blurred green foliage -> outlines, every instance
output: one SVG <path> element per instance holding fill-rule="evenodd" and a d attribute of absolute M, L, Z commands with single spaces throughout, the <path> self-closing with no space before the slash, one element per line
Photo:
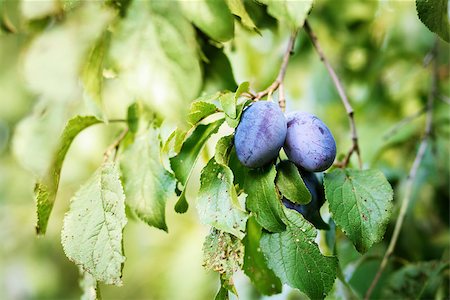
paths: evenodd
<path fill-rule="evenodd" d="M 102 161 L 104 151 L 119 132 L 120 126 L 115 124 L 90 128 L 78 136 L 69 151 L 64 164 L 59 192 L 46 237 L 36 238 L 34 231 L 35 217 L 33 190 L 35 175 L 40 173 L 59 132 L 68 118 L 79 113 L 98 113 L 95 99 L 83 92 L 78 76 L 90 43 L 100 36 L 102 30 L 115 14 L 112 8 L 85 5 L 80 1 L 16 1 L 0 0 L 0 239 L 0 299 L 79 299 L 78 270 L 64 255 L 60 242 L 62 219 L 72 195 Z M 354 108 L 364 166 L 380 168 L 394 187 L 396 213 L 408 171 L 413 161 L 424 126 L 423 114 L 392 133 L 392 129 L 404 118 L 424 109 L 430 87 L 431 69 L 423 66 L 436 37 L 417 18 L 414 1 L 316 1 L 309 19 L 328 57 L 343 81 Z M 169 234 L 147 226 L 142 222 L 130 220 L 125 228 L 124 241 L 126 260 L 122 287 L 100 286 L 103 299 L 212 299 L 218 287 L 217 275 L 202 268 L 202 245 L 208 227 L 200 225 L 195 210 L 179 216 L 173 210 L 176 199 L 169 199 L 167 212 Z M 415 181 L 413 197 L 391 264 L 382 277 L 379 287 L 383 286 L 390 274 L 407 263 L 428 260 L 448 260 L 450 239 L 449 200 L 450 165 L 449 44 L 439 42 L 439 93 L 435 102 L 432 141 Z M 235 23 L 235 37 L 224 45 L 225 55 L 203 37 L 200 41 L 205 58 L 202 62 L 203 91 L 213 92 L 224 88 L 234 90 L 237 84 L 248 80 L 252 90 L 258 91 L 267 87 L 277 75 L 290 30 L 262 12 L 258 3 L 246 2 L 245 7 L 259 29 L 259 33 Z M 351 144 L 346 114 L 329 76 L 304 32 L 300 32 L 285 80 L 288 111 L 300 109 L 314 113 L 327 123 L 336 138 L 339 153 L 345 153 Z M 340 263 L 345 276 L 356 293 L 362 296 L 368 288 L 391 235 L 395 220 L 391 221 L 383 241 L 362 257 L 344 236 L 338 232 Z M 126 108 L 135 100 L 114 75 L 121 58 L 133 59 L 119 39 L 115 56 L 107 60 L 102 73 L 103 119 L 126 119 Z M 246 277 L 238 273 L 235 282 L 242 299 L 259 298 Z M 195 69 L 194 79 L 188 71 L 183 76 L 195 81 L 192 90 L 186 85 L 178 88 L 178 93 L 194 97 L 199 89 L 199 66 L 187 66 Z M 118 7 L 120 16 L 125 18 L 129 1 L 105 1 L 107 6 Z M 281 297 L 301 300 L 304 296 L 285 287 Z M 338 283 L 331 298 L 345 298 L 345 289 Z M 151 92 L 164 92 L 172 88 L 169 80 Z M 200 166 L 196 166 L 191 182 L 199 182 Z M 195 184 L 188 187 L 187 195 L 196 195 L 198 188 Z M 121 29 L 125 41 L 132 39 L 125 25 Z M 373 298 L 381 297 L 382 290 L 377 288 Z M 440 292 L 443 298 L 448 298 L 448 289 Z M 169 107 L 164 107 L 163 114 L 171 114 Z M 204 151 L 213 151 L 213 142 Z M 117 24 L 109 24 L 114 32 Z M 39 124 L 30 129 L 28 123 Z M 448 268 L 443 276 L 448 280 Z"/>

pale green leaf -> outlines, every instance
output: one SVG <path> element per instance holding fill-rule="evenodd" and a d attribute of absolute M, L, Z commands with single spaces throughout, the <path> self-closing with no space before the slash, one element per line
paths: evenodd
<path fill-rule="evenodd" d="M 35 196 L 37 208 L 37 221 L 36 230 L 37 234 L 45 234 L 50 214 L 55 201 L 59 183 L 62 166 L 65 156 L 73 140 L 81 131 L 90 126 L 102 122 L 93 116 L 77 116 L 68 121 L 60 138 L 58 142 L 58 144 L 51 160 L 50 168 L 44 176 L 37 181 L 35 188 Z"/>
<path fill-rule="evenodd" d="M 243 269 L 245 273 L 251 280 L 256 289 L 263 295 L 271 295 L 280 293 L 282 289 L 282 285 L 280 280 L 267 265 L 266 261 L 260 247 L 260 240 L 262 233 L 262 228 L 252 216 L 247 223 L 247 232 L 243 241 L 245 250 Z"/>
<path fill-rule="evenodd" d="M 230 136 L 225 136 L 220 138 L 216 145 L 215 154 L 215 160 L 219 163 L 224 165 L 228 165 L 228 163 L 232 149 L 233 145 L 233 140 L 234 136 L 232 135 L 228 135 Z"/>
<path fill-rule="evenodd" d="M 277 169 L 276 184 L 278 188 L 282 195 L 294 203 L 303 204 L 308 204 L 311 200 L 311 195 L 304 183 L 298 170 L 296 166 L 292 162 L 288 161 L 282 161 L 277 165 Z"/>
<path fill-rule="evenodd" d="M 188 123 L 194 126 L 200 121 L 210 115 L 216 112 L 217 111 L 217 107 L 213 103 L 202 101 L 196 101 L 192 103 L 191 104 L 189 114 L 188 113 L 187 119 Z"/>
<path fill-rule="evenodd" d="M 219 99 L 223 110 L 227 116 L 233 119 L 237 118 L 236 117 L 236 102 L 235 93 L 230 92 L 225 94 L 221 95 Z"/>
<path fill-rule="evenodd" d="M 166 201 L 174 195 L 175 185 L 175 179 L 172 174 L 165 170 L 160 159 L 160 142 L 157 129 L 151 126 L 146 133 L 136 137 L 134 142 L 123 152 L 120 161 L 127 204 L 138 217 L 149 225 L 167 231 L 165 219 L 165 211 Z"/>
<path fill-rule="evenodd" d="M 248 14 L 245 8 L 243 0 L 225 0 L 226 4 L 227 3 L 228 7 L 233 15 L 238 16 L 242 24 L 249 29 L 257 31 L 257 30 L 256 26 L 251 18 Z"/>
<path fill-rule="evenodd" d="M 312 7 L 313 0 L 292 1 L 290 0 L 259 0 L 268 6 L 268 13 L 279 21 L 288 23 L 292 29 L 296 29 L 302 27 Z"/>
<path fill-rule="evenodd" d="M 193 131 L 191 135 L 183 144 L 179 153 L 174 157 L 170 158 L 170 163 L 171 167 L 174 172 L 177 179 L 183 186 L 183 192 L 189 177 L 203 147 L 212 134 L 216 133 L 224 121 L 224 119 L 220 119 L 212 123 L 205 125 L 201 124 Z M 182 193 L 175 207 L 176 212 L 182 213 L 187 210 L 188 206 L 184 193 Z"/>
<path fill-rule="evenodd" d="M 273 232 L 279 232 L 285 230 L 286 226 L 283 221 L 284 215 L 281 201 L 280 200 L 275 187 L 275 182 L 276 171 L 274 166 L 270 165 L 269 167 L 249 170 L 246 176 L 244 186 L 244 191 L 248 194 L 246 202 L 247 208 L 252 212 L 259 224 L 267 230 Z"/>
<path fill-rule="evenodd" d="M 190 101 L 196 97 L 200 89 L 202 82 L 201 72 L 194 29 L 182 15 L 178 7 L 178 3 L 169 1 L 133 1 L 127 11 L 127 17 L 123 19 L 113 36 L 111 47 L 111 57 L 118 69 L 118 76 L 125 89 L 135 98 L 141 100 L 153 110 L 163 116 L 172 120 L 177 120 L 186 113 Z"/>
<path fill-rule="evenodd" d="M 78 100 L 82 95 L 82 90 L 79 83 L 79 77 L 83 62 L 90 48 L 101 35 L 106 27 L 114 17 L 114 11 L 102 5 L 98 2 L 86 2 L 71 13 L 67 15 L 67 19 L 41 34 L 34 39 L 29 46 L 24 58 L 24 75 L 29 87 L 32 91 L 45 97 L 46 98 L 55 102 L 64 102 Z"/>
<path fill-rule="evenodd" d="M 118 166 L 114 163 L 104 163 L 77 192 L 75 196 L 71 199 L 69 212 L 65 214 L 61 237 L 63 248 L 67 257 L 85 271 L 91 274 L 96 280 L 108 284 L 121 285 L 122 269 L 125 258 L 123 252 L 122 237 L 123 229 L 127 222 L 125 211 L 125 197 L 119 176 Z"/>
<path fill-rule="evenodd" d="M 279 233 L 271 233 L 263 232 L 260 244 L 269 266 L 281 280 L 282 282 L 300 290 L 306 294 L 312 299 L 323 299 L 331 289 L 335 280 L 338 261 L 335 257 L 327 257 L 322 255 L 315 241 L 317 230 L 299 214 L 294 211 L 288 209 L 284 209 L 288 223 L 286 230 Z"/>
<path fill-rule="evenodd" d="M 449 0 L 416 0 L 416 7 L 419 19 L 425 24 L 427 28 L 431 31 L 435 33 L 441 38 L 447 42 L 450 42 L 450 24 L 449 20 L 450 16 L 449 7 Z"/>
<path fill-rule="evenodd" d="M 192 1 L 186 0 L 180 2 L 185 16 L 187 18 L 197 27 L 213 39 L 219 42 L 226 42 L 234 36 L 234 19 L 230 11 L 224 1 L 212 1 L 204 0 Z"/>
<path fill-rule="evenodd" d="M 324 181 L 326 198 L 329 203 L 329 208 L 335 222 L 344 232 L 355 245 L 358 251 L 364 253 L 375 243 L 381 241 L 385 232 L 391 214 L 392 208 L 393 191 L 389 183 L 381 172 L 377 170 L 367 170 L 337 169 L 329 173 L 325 174 Z"/>
<path fill-rule="evenodd" d="M 200 188 L 197 200 L 197 208 L 200 221 L 204 224 L 210 225 L 219 230 L 232 234 L 240 239 L 244 238 L 245 232 L 245 228 L 248 215 L 240 205 L 233 182 L 233 174 L 228 166 L 218 163 L 213 157 L 202 171 L 200 181 Z"/>

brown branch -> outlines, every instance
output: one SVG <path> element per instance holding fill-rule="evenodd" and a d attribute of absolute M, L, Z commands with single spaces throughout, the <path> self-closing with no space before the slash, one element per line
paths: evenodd
<path fill-rule="evenodd" d="M 108 147 L 104 153 L 104 160 L 105 162 L 109 160 L 111 154 L 114 153 L 114 158 L 113 158 L 115 161 L 115 156 L 117 152 L 117 150 L 120 144 L 123 140 L 129 131 L 129 129 L 127 126 L 113 142 L 112 144 L 108 146 Z"/>
<path fill-rule="evenodd" d="M 438 64 L 437 59 L 438 41 L 437 39 L 432 51 L 433 53 L 433 73 L 431 81 L 431 88 L 428 97 L 426 109 L 426 120 L 425 131 L 421 140 L 420 145 L 406 181 L 405 194 L 403 198 L 400 210 L 389 245 L 385 253 L 379 268 L 366 294 L 364 299 L 368 300 L 377 284 L 393 252 L 397 242 L 403 223 L 412 195 L 413 185 L 420 165 L 422 161 L 428 146 L 428 141 L 431 134 L 433 117 L 433 110 L 434 100 L 437 95 L 438 83 Z"/>
<path fill-rule="evenodd" d="M 269 95 L 272 95 L 278 88 L 280 93 L 279 98 L 279 106 L 284 112 L 285 108 L 285 104 L 284 89 L 283 83 L 287 68 L 290 56 L 293 54 L 293 50 L 295 45 L 295 41 L 297 36 L 298 30 L 296 30 L 291 34 L 286 51 L 283 57 L 281 67 L 280 65 L 280 70 L 275 80 L 269 87 L 262 91 L 255 94 L 252 98 L 257 101 L 266 96 Z"/>
<path fill-rule="evenodd" d="M 353 153 L 357 153 L 358 159 L 359 167 L 362 168 L 362 162 L 358 140 L 358 136 L 356 127 L 354 119 L 354 111 L 349 101 L 342 84 L 336 73 L 326 57 L 318 41 L 317 37 L 310 26 L 308 21 L 305 21 L 304 28 L 306 32 L 309 36 L 313 45 L 321 60 L 324 64 L 327 70 L 330 75 L 344 106 L 348 116 L 351 131 L 352 145 L 343 162 L 338 164 L 338 166 L 345 167 L 347 166 Z"/>

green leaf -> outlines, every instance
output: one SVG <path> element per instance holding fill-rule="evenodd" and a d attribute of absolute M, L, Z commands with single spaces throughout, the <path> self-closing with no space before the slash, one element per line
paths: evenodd
<path fill-rule="evenodd" d="M 45 234 L 50 214 L 55 201 L 63 162 L 66 154 L 73 140 L 81 131 L 90 126 L 96 124 L 101 123 L 101 121 L 94 117 L 90 116 L 83 117 L 79 116 L 76 116 L 68 122 L 59 140 L 59 144 L 55 153 L 52 159 L 51 167 L 43 178 L 42 178 L 36 183 L 35 190 L 35 196 L 37 208 L 37 221 L 36 230 L 37 234 Z"/>
<path fill-rule="evenodd" d="M 113 10 L 101 5 L 101 3 L 96 2 L 86 3 L 67 15 L 67 19 L 63 22 L 50 27 L 40 35 L 33 39 L 24 58 L 23 66 L 24 68 L 24 76 L 30 89 L 35 93 L 41 95 L 54 102 L 67 102 L 78 100 L 82 95 L 82 90 L 79 81 L 80 72 L 83 67 L 83 63 L 91 47 L 102 34 L 107 26 L 113 19 L 115 15 Z"/>
<path fill-rule="evenodd" d="M 431 299 L 436 298 L 436 294 L 440 286 L 441 287 L 448 288 L 448 281 L 444 280 L 443 271 L 449 271 L 449 262 L 431 261 L 426 262 L 420 262 L 413 264 L 408 264 L 392 274 L 388 279 L 383 289 L 383 299 Z"/>
<path fill-rule="evenodd" d="M 135 134 L 138 132 L 141 114 L 142 114 L 142 107 L 139 102 L 134 103 L 128 107 L 127 112 L 127 121 L 128 127 L 130 131 L 131 132 Z"/>
<path fill-rule="evenodd" d="M 197 201 L 197 208 L 200 221 L 204 224 L 210 225 L 219 230 L 232 234 L 240 239 L 244 238 L 245 232 L 245 228 L 248 215 L 239 203 L 237 195 L 233 182 L 233 174 L 228 166 L 218 163 L 213 157 L 202 171 L 200 181 L 200 188 Z"/>
<path fill-rule="evenodd" d="M 214 299 L 217 300 L 228 300 L 229 298 L 229 294 L 228 289 L 226 289 L 221 283 L 219 290 L 216 295 Z"/>
<path fill-rule="evenodd" d="M 103 72 L 103 64 L 106 52 L 109 46 L 110 35 L 105 32 L 97 41 L 95 45 L 91 49 L 86 59 L 83 67 L 81 73 L 81 81 L 85 90 L 85 94 L 89 104 L 93 103 L 94 109 L 99 117 L 101 117 L 102 101 Z"/>
<path fill-rule="evenodd" d="M 167 231 L 165 219 L 165 211 L 166 201 L 174 195 L 175 185 L 175 177 L 164 168 L 160 159 L 160 148 L 159 131 L 151 125 L 146 133 L 136 137 L 134 143 L 129 146 L 123 153 L 120 160 L 121 167 L 127 204 L 138 217 L 149 225 Z"/>
<path fill-rule="evenodd" d="M 230 92 L 225 94 L 221 95 L 219 99 L 223 110 L 227 116 L 233 119 L 237 118 L 236 117 L 236 102 L 235 93 Z"/>
<path fill-rule="evenodd" d="M 248 28 L 248 29 L 257 31 L 257 30 L 256 26 L 251 18 L 248 14 L 245 8 L 243 0 L 225 0 L 232 14 L 238 17 L 243 25 Z"/>
<path fill-rule="evenodd" d="M 171 120 L 177 120 L 186 113 L 190 101 L 196 97 L 201 88 L 202 80 L 194 29 L 182 15 L 176 3 L 164 1 L 133 1 L 127 11 L 127 15 L 113 34 L 111 48 L 111 57 L 118 69 L 118 76 L 125 88 L 133 98 L 140 99 L 154 111 Z"/>
<path fill-rule="evenodd" d="M 296 166 L 292 162 L 286 161 L 282 161 L 277 165 L 277 169 L 276 184 L 281 194 L 292 202 L 300 204 L 308 204 L 311 200 L 311 195 L 304 183 L 298 170 Z"/>
<path fill-rule="evenodd" d="M 221 1 L 216 1 L 201 0 L 197 1 L 184 1 L 180 2 L 185 16 L 188 19 L 197 27 L 211 38 L 219 42 L 226 42 L 234 36 L 234 19 L 225 2 Z"/>
<path fill-rule="evenodd" d="M 122 235 L 123 229 L 127 221 L 125 213 L 125 197 L 119 176 L 119 170 L 116 163 L 104 163 L 77 192 L 75 196 L 71 199 L 69 212 L 65 214 L 61 237 L 63 248 L 67 257 L 85 271 L 90 273 L 97 281 L 101 281 L 107 284 L 121 285 L 122 268 L 125 258 L 123 254 Z"/>
<path fill-rule="evenodd" d="M 234 273 L 240 269 L 243 263 L 244 250 L 242 242 L 236 237 L 228 233 L 216 229 L 212 229 L 211 233 L 207 236 L 203 245 L 203 265 L 207 270 L 211 270 L 219 273 L 221 277 L 222 286 L 236 294 L 237 293 L 232 282 L 232 277 Z"/>
<path fill-rule="evenodd" d="M 192 103 L 191 104 L 189 113 L 187 117 L 187 120 L 190 125 L 194 126 L 203 119 L 217 111 L 217 108 L 215 104 L 209 102 L 201 101 L 196 101 Z"/>
<path fill-rule="evenodd" d="M 312 7 L 313 0 L 294 1 L 286 0 L 259 0 L 268 6 L 268 13 L 279 21 L 283 22 L 287 22 L 293 30 L 302 27 Z"/>
<path fill-rule="evenodd" d="M 426 27 L 431 31 L 437 34 L 441 38 L 447 42 L 450 42 L 450 29 L 449 14 L 448 10 L 449 0 L 416 0 L 416 7 L 419 18 Z"/>
<path fill-rule="evenodd" d="M 245 179 L 244 191 L 248 194 L 246 202 L 248 210 L 252 212 L 259 224 L 267 230 L 273 232 L 280 232 L 285 230 L 286 226 L 283 221 L 284 217 L 283 208 L 275 187 L 275 181 L 276 171 L 274 166 L 270 165 L 269 167 L 249 170 Z"/>
<path fill-rule="evenodd" d="M 280 293 L 282 289 L 282 285 L 280 280 L 267 265 L 266 261 L 260 247 L 260 241 L 262 230 L 261 226 L 257 223 L 254 217 L 250 217 L 247 223 L 247 233 L 243 241 L 245 250 L 243 269 L 245 273 L 251 280 L 253 284 L 260 293 L 264 295 L 271 295 Z"/>
<path fill-rule="evenodd" d="M 377 170 L 367 170 L 337 169 L 332 172 L 325 174 L 324 181 L 326 198 L 329 203 L 329 208 L 335 222 L 344 232 L 355 245 L 357 250 L 362 253 L 366 252 L 373 244 L 378 242 L 382 239 L 391 214 L 392 208 L 393 191 L 390 185 L 382 173 Z"/>
<path fill-rule="evenodd" d="M 229 135 L 220 138 L 216 145 L 215 154 L 215 160 L 219 163 L 224 165 L 228 165 L 228 164 L 233 146 L 233 140 L 234 136 L 233 135 Z"/>
<path fill-rule="evenodd" d="M 173 170 L 178 181 L 185 187 L 192 170 L 199 156 L 200 152 L 204 145 L 212 134 L 216 133 L 224 121 L 224 119 L 220 119 L 212 123 L 205 125 L 201 124 L 196 128 L 188 139 L 184 142 L 178 155 L 170 159 L 170 163 L 172 170 Z M 184 193 L 182 193 L 175 208 L 178 213 L 183 213 L 187 210 L 188 206 Z"/>
<path fill-rule="evenodd" d="M 203 76 L 204 82 L 202 89 L 204 92 L 209 93 L 216 91 L 234 90 L 238 87 L 234 78 L 232 67 L 229 60 L 227 55 L 224 52 L 223 48 L 218 48 L 218 46 L 213 44 L 208 41 L 199 40 L 202 42 L 201 49 L 205 56 L 203 67 L 204 72 Z"/>
<path fill-rule="evenodd" d="M 286 218 L 289 222 L 285 231 L 278 233 L 271 233 L 263 232 L 260 243 L 263 252 L 267 260 L 268 265 L 283 282 L 306 293 L 312 299 L 323 299 L 331 289 L 335 280 L 338 261 L 335 257 L 327 257 L 322 255 L 315 241 L 317 233 L 314 227 L 299 214 L 289 209 L 285 209 Z"/>
<path fill-rule="evenodd" d="M 87 272 L 80 270 L 81 276 L 80 283 L 80 287 L 83 293 L 81 297 L 81 300 L 95 300 L 99 299 L 97 292 L 98 289 L 97 282 L 93 276 Z"/>

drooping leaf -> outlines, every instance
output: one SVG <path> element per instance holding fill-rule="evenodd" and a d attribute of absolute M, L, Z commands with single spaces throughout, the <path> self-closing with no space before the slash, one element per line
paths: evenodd
<path fill-rule="evenodd" d="M 175 185 L 175 177 L 164 168 L 160 159 L 160 142 L 157 129 L 151 126 L 146 133 L 136 137 L 134 143 L 129 146 L 123 153 L 120 160 L 127 205 L 135 212 L 138 217 L 149 225 L 167 231 L 167 226 L 165 220 L 165 211 L 166 201 L 174 195 Z"/>
<path fill-rule="evenodd" d="M 232 14 L 238 17 L 243 25 L 248 28 L 248 29 L 257 31 L 257 30 L 256 26 L 251 18 L 248 14 L 244 5 L 244 1 L 242 0 L 227 0 L 224 2 L 226 2 Z"/>
<path fill-rule="evenodd" d="M 49 218 L 56 196 L 63 162 L 66 154 L 73 140 L 81 131 L 90 126 L 102 122 L 95 117 L 89 116 L 84 117 L 76 116 L 68 122 L 59 140 L 59 144 L 56 149 L 57 149 L 52 158 L 50 168 L 44 176 L 36 183 L 35 190 L 35 196 L 37 208 L 37 221 L 36 230 L 37 234 L 45 234 Z"/>
<path fill-rule="evenodd" d="M 125 197 L 119 176 L 119 169 L 116 163 L 104 163 L 77 192 L 75 196 L 71 199 L 69 212 L 65 214 L 61 237 L 63 248 L 67 257 L 85 271 L 91 274 L 96 280 L 107 284 L 122 285 L 122 268 L 125 258 L 123 254 L 122 235 L 123 229 L 127 221 L 125 213 Z"/>
<path fill-rule="evenodd" d="M 197 27 L 211 38 L 219 42 L 225 42 L 232 38 L 234 34 L 234 20 L 232 15 L 224 1 L 214 1 L 201 0 L 197 1 L 182 1 L 181 3 L 184 15 Z"/>
<path fill-rule="evenodd" d="M 212 270 L 220 274 L 222 286 L 236 294 L 237 294 L 232 279 L 233 274 L 240 269 L 243 263 L 244 250 L 242 242 L 236 237 L 228 233 L 216 229 L 212 229 L 211 233 L 207 236 L 203 245 L 203 266 L 208 270 Z"/>
<path fill-rule="evenodd" d="M 64 22 L 45 31 L 33 40 L 24 58 L 24 75 L 30 89 L 34 92 L 45 97 L 47 99 L 56 102 L 65 102 L 81 99 L 82 91 L 79 82 L 79 77 L 83 62 L 90 48 L 101 35 L 106 27 L 114 17 L 114 11 L 102 5 L 98 2 L 86 2 L 70 14 Z M 54 63 L 58 61 L 64 63 Z"/>
<path fill-rule="evenodd" d="M 282 161 L 277 165 L 277 169 L 276 184 L 278 188 L 282 195 L 294 203 L 301 204 L 308 204 L 311 200 L 311 195 L 304 183 L 298 170 L 296 166 L 292 162 L 288 161 Z"/>
<path fill-rule="evenodd" d="M 242 112 L 245 107 L 252 100 L 242 101 L 238 101 L 243 92 L 248 92 L 249 88 L 249 82 L 242 82 L 238 87 L 235 93 L 230 93 L 230 94 L 226 100 L 227 101 L 229 113 L 225 110 L 224 103 L 221 104 L 223 108 L 226 113 L 226 121 L 231 128 L 236 128 L 239 123 Z"/>
<path fill-rule="evenodd" d="M 101 117 L 102 101 L 103 72 L 103 64 L 104 60 L 109 44 L 110 38 L 110 34 L 104 33 L 97 41 L 90 51 L 81 72 L 81 79 L 85 91 L 85 95 L 87 99 L 88 104 L 92 104 L 93 110 L 97 112 L 95 115 Z"/>
<path fill-rule="evenodd" d="M 282 205 L 276 190 L 275 187 L 275 182 L 276 171 L 274 166 L 271 165 L 264 168 L 249 170 L 246 176 L 244 186 L 244 191 L 248 194 L 246 204 L 248 209 L 252 212 L 259 224 L 267 230 L 273 232 L 280 232 L 285 230 L 286 226 L 283 221 L 284 215 Z"/>
<path fill-rule="evenodd" d="M 224 119 L 220 119 L 212 123 L 205 125 L 201 124 L 195 129 L 191 135 L 183 144 L 180 151 L 176 156 L 171 158 L 170 161 L 171 167 L 174 172 L 177 179 L 183 186 L 183 192 L 187 182 L 189 177 L 202 148 L 211 135 L 217 132 L 224 121 Z M 180 213 L 184 213 L 188 207 L 184 192 L 182 194 L 176 205 L 175 210 Z"/>
<path fill-rule="evenodd" d="M 426 261 L 407 265 L 395 272 L 387 279 L 387 283 L 383 289 L 383 299 L 432 299 L 436 297 L 437 292 L 440 287 L 448 288 L 448 281 L 441 275 L 445 270 L 449 271 L 449 262 L 433 261 Z"/>
<path fill-rule="evenodd" d="M 335 257 L 327 257 L 322 255 L 317 245 L 314 241 L 317 233 L 314 227 L 300 215 L 289 209 L 284 209 L 288 223 L 285 231 L 277 233 L 271 233 L 263 232 L 260 243 L 263 252 L 267 260 L 268 265 L 281 280 L 282 282 L 300 290 L 306 294 L 312 299 L 323 299 L 331 289 L 336 278 L 337 260 Z"/>
<path fill-rule="evenodd" d="M 393 194 L 392 188 L 382 173 L 377 170 L 367 170 L 337 169 L 333 171 L 325 174 L 324 181 L 326 198 L 329 203 L 329 208 L 335 222 L 344 232 L 355 245 L 357 250 L 362 253 L 366 252 L 373 244 L 378 242 L 382 239 L 391 214 Z"/>
<path fill-rule="evenodd" d="M 268 6 L 268 13 L 279 21 L 283 22 L 287 22 L 292 29 L 297 29 L 298 27 L 302 27 L 312 7 L 313 0 L 292 1 L 288 0 L 259 0 Z"/>
<path fill-rule="evenodd" d="M 426 27 L 431 31 L 437 34 L 441 38 L 447 42 L 450 42 L 450 29 L 449 14 L 448 10 L 449 2 L 448 0 L 416 0 L 416 7 L 419 18 Z"/>
<path fill-rule="evenodd" d="M 260 247 L 260 240 L 262 232 L 262 228 L 252 216 L 247 222 L 247 228 L 246 235 L 243 241 L 245 250 L 243 269 L 245 273 L 251 280 L 253 284 L 260 293 L 264 295 L 273 295 L 281 292 L 282 286 L 280 279 L 274 274 L 272 270 L 268 268 L 266 261 Z"/>
<path fill-rule="evenodd" d="M 219 230 L 232 234 L 240 239 L 244 238 L 245 232 L 245 228 L 248 215 L 240 205 L 233 182 L 233 174 L 229 167 L 218 163 L 213 157 L 204 168 L 201 173 L 200 186 L 197 202 L 197 208 L 200 220 L 204 224 L 210 225 Z"/>
<path fill-rule="evenodd" d="M 202 81 L 194 29 L 182 15 L 176 2 L 158 1 L 133 1 L 127 11 L 127 17 L 123 19 L 117 31 L 113 34 L 111 48 L 111 57 L 118 69 L 118 76 L 125 88 L 133 97 L 141 100 L 153 110 L 163 116 L 172 120 L 177 120 L 186 113 L 190 101 L 196 97 L 200 89 Z"/>

